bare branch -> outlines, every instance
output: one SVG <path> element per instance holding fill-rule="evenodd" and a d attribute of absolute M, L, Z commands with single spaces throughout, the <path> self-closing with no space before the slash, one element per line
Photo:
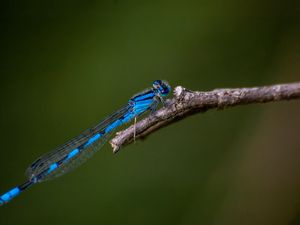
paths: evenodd
<path fill-rule="evenodd" d="M 297 83 L 283 84 L 269 86 L 248 88 L 222 89 L 218 89 L 207 92 L 191 91 L 183 87 L 179 86 L 175 88 L 174 93 L 175 97 L 166 101 L 166 106 L 157 111 L 140 121 L 136 125 L 136 139 L 143 139 L 150 134 L 163 127 L 197 113 L 204 112 L 210 109 L 222 109 L 233 106 L 255 103 L 262 103 L 285 100 L 288 100 L 300 98 L 300 82 Z M 134 131 L 134 127 L 130 125 L 130 127 L 117 133 L 115 137 L 110 142 L 114 153 L 118 152 L 121 146 L 124 146 L 133 142 Z"/>

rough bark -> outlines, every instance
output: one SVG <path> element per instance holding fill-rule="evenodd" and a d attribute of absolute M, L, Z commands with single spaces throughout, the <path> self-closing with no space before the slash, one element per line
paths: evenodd
<path fill-rule="evenodd" d="M 300 82 L 296 83 L 282 84 L 261 87 L 225 89 L 218 89 L 208 92 L 192 91 L 180 86 L 176 87 L 174 90 L 174 98 L 167 100 L 165 106 L 142 120 L 136 123 L 135 128 L 136 135 L 135 139 L 143 139 L 152 133 L 161 128 L 175 122 L 185 118 L 196 113 L 204 112 L 210 109 L 223 109 L 229 107 L 254 103 L 262 103 L 295 99 L 300 99 Z M 132 143 L 134 140 L 134 126 L 130 126 L 130 127 L 117 133 L 115 137 L 110 142 L 114 153 L 118 152 L 122 146 Z"/>

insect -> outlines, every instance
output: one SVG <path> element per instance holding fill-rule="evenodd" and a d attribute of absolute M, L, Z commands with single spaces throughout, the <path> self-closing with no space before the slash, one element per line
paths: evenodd
<path fill-rule="evenodd" d="M 129 122 L 146 112 L 153 111 L 157 108 L 159 102 L 163 102 L 165 97 L 170 93 L 171 88 L 166 81 L 159 80 L 155 80 L 152 85 L 152 87 L 141 92 L 135 95 L 129 100 L 127 104 L 114 113 L 103 120 L 95 126 L 83 132 L 83 133 L 67 142 L 63 145 L 44 155 L 39 158 L 30 165 L 26 171 L 28 178 L 28 180 L 22 184 L 13 188 L 0 196 L 0 206 L 8 202 L 25 190 L 35 184 L 55 178 L 69 172 L 83 163 L 105 144 L 115 129 L 121 125 Z"/>

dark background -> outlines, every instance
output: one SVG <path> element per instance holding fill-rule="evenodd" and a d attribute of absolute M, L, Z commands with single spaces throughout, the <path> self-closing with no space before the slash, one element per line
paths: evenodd
<path fill-rule="evenodd" d="M 0 45 L 0 98 L 0 126 L 1 138 L 0 191 L 4 192 L 26 180 L 24 173 L 27 166 L 38 157 L 68 140 L 124 105 L 131 96 L 149 86 L 156 79 L 166 79 L 173 86 L 182 85 L 193 90 L 210 90 L 215 88 L 253 86 L 300 81 L 300 1 L 234 0 L 218 1 L 8 1 L 0 5 L 1 26 Z M 213 111 L 196 115 L 158 131 L 146 140 L 124 148 L 119 154 L 113 155 L 110 146 L 106 145 L 91 159 L 77 170 L 56 180 L 36 185 L 0 209 L 0 225 L 23 224 L 27 225 L 44 224 L 75 224 L 186 225 L 204 224 L 209 225 L 300 225 L 300 101 L 292 101 L 257 105 L 242 106 L 222 111 Z"/>

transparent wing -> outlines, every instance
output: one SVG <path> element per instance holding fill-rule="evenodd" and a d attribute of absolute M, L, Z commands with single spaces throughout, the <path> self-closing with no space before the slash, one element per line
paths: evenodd
<path fill-rule="evenodd" d="M 50 180 L 56 178 L 65 174 L 73 170 L 78 167 L 82 164 L 88 159 L 93 156 L 94 153 L 98 150 L 106 143 L 110 136 L 111 136 L 112 132 L 110 132 L 105 135 L 101 137 L 98 141 L 95 142 L 78 154 L 66 162 L 61 164 L 58 168 L 54 170 L 50 173 L 41 174 L 39 178 L 39 182 Z"/>
<path fill-rule="evenodd" d="M 94 127 L 89 129 L 85 131 L 80 135 L 72 139 L 63 145 L 44 155 L 39 158 L 34 162 L 30 165 L 26 171 L 27 176 L 31 179 L 34 178 L 39 182 L 43 181 L 60 176 L 72 170 L 80 165 L 93 155 L 107 140 L 110 136 L 112 132 L 116 127 L 105 133 L 106 128 L 131 112 L 133 105 L 127 104 L 118 111 L 108 117 L 102 121 Z M 82 146 L 89 141 L 92 137 L 101 132 L 104 134 L 99 139 L 88 146 L 82 149 L 72 158 L 68 159 L 69 153 Z M 49 167 L 56 163 L 57 168 L 50 173 Z"/>

